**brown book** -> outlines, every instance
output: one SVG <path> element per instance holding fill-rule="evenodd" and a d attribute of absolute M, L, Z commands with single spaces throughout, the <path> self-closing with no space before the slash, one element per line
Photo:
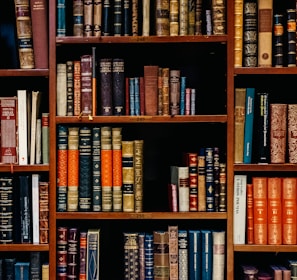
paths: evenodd
<path fill-rule="evenodd" d="M 243 49 L 243 0 L 235 0 L 234 3 L 234 67 L 242 67 Z"/>
<path fill-rule="evenodd" d="M 273 22 L 273 0 L 259 0 L 258 3 L 258 67 L 272 67 L 272 44 Z"/>
<path fill-rule="evenodd" d="M 253 186 L 251 183 L 247 183 L 247 187 L 246 191 L 247 199 L 246 205 L 247 209 L 246 213 L 247 219 L 247 236 L 246 241 L 247 239 L 247 244 L 254 244 L 254 215 L 253 210 L 254 212 L 253 205 Z"/>
<path fill-rule="evenodd" d="M 15 0 L 15 16 L 16 20 L 17 40 L 19 55 L 20 69 L 33 69 L 35 66 L 33 46 L 33 42 L 32 25 L 30 10 L 30 0 Z"/>
<path fill-rule="evenodd" d="M 135 162 L 134 167 L 134 178 L 135 200 L 135 212 L 143 212 L 143 196 L 144 192 L 143 187 L 143 166 L 144 162 L 143 155 L 144 141 L 142 140 L 134 140 L 134 158 Z"/>
<path fill-rule="evenodd" d="M 82 55 L 81 58 L 81 114 L 87 116 L 93 115 L 92 114 L 93 105 L 92 102 L 92 67 L 93 69 L 92 60 L 92 55 Z"/>
<path fill-rule="evenodd" d="M 268 236 L 267 233 L 267 181 L 267 177 L 253 177 L 252 180 L 254 191 L 253 189 L 254 211 L 254 244 L 259 245 L 266 245 Z"/>
<path fill-rule="evenodd" d="M 138 0 L 131 0 L 132 4 L 132 36 L 138 36 L 139 34 L 138 26 L 139 22 L 138 21 L 138 9 L 139 5 Z"/>
<path fill-rule="evenodd" d="M 280 267 L 276 265 L 269 265 L 269 270 L 270 270 L 274 280 L 283 280 L 282 275 L 282 271 Z"/>
<path fill-rule="evenodd" d="M 47 8 L 48 2 L 45 0 L 30 0 L 30 5 L 32 25 L 33 47 L 34 58 L 35 68 L 44 69 L 48 68 L 48 62 L 49 58 L 48 51 L 49 44 L 48 43 L 48 6 Z"/>
<path fill-rule="evenodd" d="M 163 67 L 162 70 L 162 115 L 169 115 L 170 113 L 169 107 L 170 101 L 170 96 L 171 86 L 169 82 L 170 82 L 170 69 L 167 67 Z"/>
<path fill-rule="evenodd" d="M 288 145 L 288 155 L 289 163 L 297 163 L 297 104 L 288 104 L 288 113 L 287 111 L 288 117 L 288 121 L 287 125 L 288 125 L 287 129 Z"/>
<path fill-rule="evenodd" d="M 83 15 L 84 21 L 84 36 L 88 37 L 93 35 L 93 1 L 91 0 L 84 0 L 84 17 Z"/>
<path fill-rule="evenodd" d="M 235 94 L 234 123 L 235 127 L 234 128 L 234 163 L 243 163 L 244 147 L 244 136 L 245 114 L 245 110 L 246 92 L 246 88 L 235 88 Z"/>
<path fill-rule="evenodd" d="M 73 110 L 74 112 L 74 116 L 79 116 L 81 113 L 81 62 L 78 60 L 76 60 L 72 63 L 74 64 L 73 83 L 73 87 L 74 97 L 73 95 L 74 103 L 73 107 L 74 106 Z"/>
<path fill-rule="evenodd" d="M 169 30 L 170 36 L 178 36 L 179 34 L 179 1 L 177 0 L 169 0 Z"/>
<path fill-rule="evenodd" d="M 268 186 L 267 193 L 268 199 L 267 208 L 268 238 L 268 244 L 273 245 L 278 245 L 282 244 L 282 212 L 281 214 L 282 206 L 281 201 L 282 185 L 282 181 L 281 177 L 268 177 L 267 188 Z"/>
<path fill-rule="evenodd" d="M 74 36 L 83 37 L 83 32 L 84 26 L 83 28 L 84 22 L 84 18 L 83 20 L 84 12 L 84 0 L 73 0 L 73 34 Z"/>
<path fill-rule="evenodd" d="M 205 148 L 200 148 L 200 150 L 198 156 L 198 211 L 202 212 L 206 211 L 206 167 L 206 163 Z"/>
<path fill-rule="evenodd" d="M 1 121 L 0 119 L 1 137 L 1 163 L 14 163 L 12 164 L 18 163 L 17 149 L 18 137 L 17 139 L 18 134 L 17 119 L 17 97 L 0 97 L 0 113 Z"/>
<path fill-rule="evenodd" d="M 162 115 L 163 113 L 163 87 L 163 83 L 162 78 L 163 80 L 162 73 L 162 67 L 158 67 L 158 92 L 157 101 L 158 99 L 157 108 L 157 113 L 158 115 Z"/>
<path fill-rule="evenodd" d="M 170 104 L 170 115 L 176 115 L 180 114 L 180 70 L 170 70 L 170 92 L 169 96 Z"/>
<path fill-rule="evenodd" d="M 144 68 L 144 76 L 145 96 L 145 114 L 148 115 L 157 115 L 158 103 L 158 68 L 160 68 L 156 65 L 145 65 Z"/>
<path fill-rule="evenodd" d="M 98 0 L 94 0 L 93 5 L 93 26 L 94 24 L 93 32 L 93 36 L 97 37 L 101 36 L 102 32 L 102 1 Z"/>
<path fill-rule="evenodd" d="M 42 244 L 48 244 L 49 242 L 49 182 L 45 181 L 39 181 L 39 243 Z"/>
<path fill-rule="evenodd" d="M 286 159 L 287 143 L 287 104 L 270 104 L 270 157 L 271 163 L 285 163 Z"/>
<path fill-rule="evenodd" d="M 282 232 L 282 238 L 283 236 L 282 244 L 296 244 L 297 240 L 296 235 L 296 219 L 297 215 L 296 210 L 297 212 L 296 204 L 297 206 L 296 196 L 297 178 L 293 177 L 292 178 L 288 177 L 284 178 L 283 177 L 282 186 L 282 227 L 283 225 Z"/>
<path fill-rule="evenodd" d="M 218 0 L 214 0 L 213 2 L 212 0 L 212 16 L 213 34 L 216 35 L 221 35 L 226 34 L 226 6 L 225 1 Z"/>
<path fill-rule="evenodd" d="M 174 280 L 178 280 L 178 226 L 176 225 L 170 225 L 169 224 L 168 229 L 169 249 L 168 247 L 169 254 L 169 279 Z"/>
<path fill-rule="evenodd" d="M 156 23 L 155 21 L 156 27 L 156 35 L 159 36 L 168 36 L 170 35 L 169 18 L 169 11 L 170 9 L 169 0 L 157 0 L 156 3 L 156 13 L 155 17 Z"/>

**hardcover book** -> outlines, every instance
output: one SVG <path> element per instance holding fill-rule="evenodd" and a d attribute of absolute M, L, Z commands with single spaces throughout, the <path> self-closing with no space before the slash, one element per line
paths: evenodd
<path fill-rule="evenodd" d="M 57 81 L 56 82 L 57 102 L 57 116 L 66 116 L 67 114 L 67 70 L 66 63 L 57 63 L 57 73 L 56 77 Z"/>
<path fill-rule="evenodd" d="M 124 241 L 124 279 L 128 280 L 132 278 L 137 279 L 139 279 L 139 249 L 138 232 L 125 232 L 123 233 Z M 152 249 L 153 251 L 153 246 Z"/>
<path fill-rule="evenodd" d="M 246 207 L 247 207 L 246 211 L 246 215 L 247 219 L 246 224 L 247 229 L 245 230 L 247 231 L 246 238 L 247 239 L 246 242 L 248 244 L 254 244 L 254 215 L 253 210 L 254 212 L 253 205 L 253 186 L 251 183 L 247 183 L 246 196 L 247 196 L 246 201 Z"/>
<path fill-rule="evenodd" d="M 182 0 L 180 1 L 179 2 L 179 35 L 188 35 L 188 19 L 189 14 L 188 13 L 189 9 L 188 4 L 189 6 L 188 0 Z"/>
<path fill-rule="evenodd" d="M 101 58 L 99 62 L 100 68 L 100 97 L 101 103 L 100 101 L 101 107 L 101 115 L 106 115 L 104 116 L 112 115 L 113 111 L 112 108 L 113 108 L 112 99 L 112 59 L 110 58 Z"/>
<path fill-rule="evenodd" d="M 170 211 L 174 212 L 178 212 L 178 171 L 178 166 L 170 166 L 170 181 L 168 187 L 168 193 L 169 207 Z"/>
<path fill-rule="evenodd" d="M 149 0 L 144 0 L 142 4 L 142 36 L 149 36 L 150 34 L 150 5 L 151 1 Z"/>
<path fill-rule="evenodd" d="M 188 212 L 189 210 L 190 205 L 189 194 L 190 189 L 189 186 L 189 167 L 187 166 L 179 166 L 178 169 L 178 190 L 179 208 L 178 206 L 179 212 Z"/>
<path fill-rule="evenodd" d="M 189 279 L 192 280 L 201 280 L 201 253 L 202 255 L 201 246 L 201 231 L 199 230 L 190 230 L 188 231 L 189 237 Z"/>
<path fill-rule="evenodd" d="M 145 65 L 144 68 L 144 76 L 145 96 L 145 114 L 148 115 L 157 115 L 158 101 L 158 66 L 156 65 Z"/>
<path fill-rule="evenodd" d="M 220 168 L 219 181 L 220 190 L 219 193 L 219 212 L 226 212 L 227 210 L 227 183 L 226 179 L 227 175 L 226 168 L 226 163 L 220 163 L 219 166 L 220 164 L 219 170 Z"/>
<path fill-rule="evenodd" d="M 155 17 L 156 35 L 159 36 L 168 36 L 170 35 L 169 18 L 169 13 L 170 9 L 169 2 L 171 1 L 163 0 L 157 0 L 156 3 Z"/>
<path fill-rule="evenodd" d="M 287 40 L 286 44 L 287 48 L 287 66 L 290 67 L 296 67 L 296 18 L 296 6 L 292 9 L 288 8 L 287 10 L 286 8 L 286 36 Z"/>
<path fill-rule="evenodd" d="M 109 0 L 103 0 L 102 3 L 102 35 L 105 36 L 111 36 L 112 34 L 112 21 L 113 23 L 112 15 L 113 17 L 112 11 L 112 7 Z"/>
<path fill-rule="evenodd" d="M 42 279 L 41 270 L 41 252 L 36 251 L 32 251 L 31 253 L 30 251 L 30 266 L 29 270 L 30 274 L 30 278 L 28 279 L 34 280 L 38 280 Z"/>
<path fill-rule="evenodd" d="M 178 267 L 179 269 L 178 260 L 178 226 L 176 225 L 169 225 L 168 227 L 168 231 L 169 249 L 168 247 L 169 255 L 169 278 L 173 280 L 178 280 Z"/>
<path fill-rule="evenodd" d="M 114 58 L 112 61 L 112 73 L 113 77 L 112 81 L 113 89 L 113 114 L 116 115 L 124 115 L 124 108 L 125 92 L 125 88 L 124 67 L 124 59 L 118 58 Z"/>
<path fill-rule="evenodd" d="M 56 31 L 56 35 L 57 37 L 61 37 L 66 36 L 66 0 L 58 0 L 56 4 L 57 22 Z"/>
<path fill-rule="evenodd" d="M 147 233 L 143 232 L 139 232 L 138 235 L 138 239 L 139 257 L 139 280 L 145 280 L 145 234 Z"/>
<path fill-rule="evenodd" d="M 66 112 L 67 116 L 73 116 L 74 102 L 74 96 L 73 77 L 73 69 L 74 65 L 72 60 L 67 60 L 66 63 L 66 75 L 67 93 L 67 98 L 66 105 L 67 107 Z"/>
<path fill-rule="evenodd" d="M 289 163 L 297 163 L 297 104 L 288 104 L 288 113 L 287 111 L 288 117 L 287 127 L 288 145 L 288 155 Z"/>
<path fill-rule="evenodd" d="M 99 280 L 100 264 L 100 230 L 101 229 L 98 228 L 94 229 L 88 229 L 87 234 L 87 255 L 86 264 L 87 268 L 86 279 L 90 279 Z"/>
<path fill-rule="evenodd" d="M 39 243 L 42 244 L 48 244 L 49 242 L 49 182 L 47 181 L 39 181 Z"/>
<path fill-rule="evenodd" d="M 79 242 L 79 232 L 77 227 L 71 227 L 68 229 L 67 244 L 67 277 L 70 278 L 75 278 L 77 275 L 79 270 L 78 268 L 80 256 L 79 253 Z"/>
<path fill-rule="evenodd" d="M 49 113 L 45 112 L 42 112 L 41 122 L 42 122 L 42 144 L 42 163 L 45 164 L 49 164 L 49 125 Z"/>
<path fill-rule="evenodd" d="M 181 86 L 180 81 L 180 70 L 170 70 L 170 78 L 169 82 L 170 86 L 170 95 L 169 93 L 170 99 L 169 97 L 170 103 L 170 115 L 176 115 L 180 114 L 180 90 Z"/>
<path fill-rule="evenodd" d="M 122 1 L 120 0 L 115 0 L 113 4 L 113 35 L 116 36 L 121 36 L 122 34 Z"/>
<path fill-rule="evenodd" d="M 189 267 L 188 257 L 189 251 L 189 247 L 188 232 L 187 230 L 179 229 L 178 232 L 178 270 L 179 278 L 177 279 L 184 280 L 188 279 Z"/>
<path fill-rule="evenodd" d="M 92 55 L 82 55 L 81 58 L 81 114 L 87 116 L 92 115 L 93 104 L 92 97 L 92 69 L 94 66 L 92 63 Z"/>
<path fill-rule="evenodd" d="M 39 215 L 40 211 L 39 198 L 39 188 L 40 174 L 32 174 L 31 177 L 31 191 L 32 211 L 32 240 L 33 244 L 39 244 L 40 242 L 40 222 Z"/>
<path fill-rule="evenodd" d="M 93 23 L 94 27 L 93 32 L 93 36 L 97 37 L 101 36 L 102 32 L 102 2 L 97 0 L 94 0 L 93 5 Z"/>
<path fill-rule="evenodd" d="M 213 279 L 212 278 L 213 264 L 213 244 L 212 231 L 210 230 L 204 229 L 206 230 L 201 230 L 201 248 L 202 254 L 201 259 L 202 279 L 209 280 Z"/>
<path fill-rule="evenodd" d="M 68 227 L 64 227 L 60 226 L 58 227 L 57 228 L 57 243 L 56 241 L 57 246 L 56 250 L 57 256 L 57 263 L 56 267 L 57 273 L 57 278 L 60 278 L 67 277 L 67 243 L 68 231 Z"/>
<path fill-rule="evenodd" d="M 198 211 L 203 212 L 201 211 L 206 211 L 206 178 L 205 159 L 205 148 L 200 148 L 198 156 Z"/>
<path fill-rule="evenodd" d="M 169 115 L 171 111 L 170 109 L 171 95 L 171 85 L 172 87 L 170 80 L 171 79 L 170 74 L 170 70 L 168 67 L 165 67 L 161 68 L 161 77 L 158 76 L 158 83 L 160 78 L 161 80 L 161 89 L 162 103 L 161 108 L 162 106 L 162 115 Z"/>
<path fill-rule="evenodd" d="M 81 64 L 80 60 L 74 60 L 73 65 L 74 63 L 73 82 L 73 87 L 74 97 L 73 95 L 74 103 L 73 107 L 74 106 L 73 110 L 74 112 L 74 116 L 79 116 L 81 113 Z"/>
<path fill-rule="evenodd" d="M 72 13 L 73 19 L 73 34 L 74 36 L 83 37 L 84 33 L 83 35 L 84 28 L 83 26 L 84 24 L 84 17 L 83 19 L 84 13 L 84 0 L 74 0 L 73 3 L 73 15 Z"/>
<path fill-rule="evenodd" d="M 134 184 L 135 194 L 135 212 L 143 212 L 143 207 L 144 191 L 143 186 L 144 188 L 143 181 L 143 172 L 144 160 L 143 156 L 144 152 L 144 140 L 134 140 L 134 157 L 135 161 L 134 168 L 134 178 L 135 186 Z"/>
<path fill-rule="evenodd" d="M 273 16 L 273 65 L 276 67 L 283 67 L 284 65 L 284 36 L 285 32 L 284 23 L 284 15 L 280 13 L 275 13 Z"/>
<path fill-rule="evenodd" d="M 206 193 L 206 211 L 209 212 L 214 212 L 215 210 L 214 206 L 215 200 L 214 178 L 214 148 L 212 147 L 206 147 L 205 150 L 205 173 Z"/>
<path fill-rule="evenodd" d="M 25 262 L 17 261 L 14 265 L 14 274 L 15 278 L 13 279 L 18 279 L 29 280 L 30 278 L 30 262 Z"/>
<path fill-rule="evenodd" d="M 84 10 L 83 8 L 84 17 L 83 15 L 84 23 L 83 29 L 84 31 L 84 36 L 89 37 L 93 35 L 93 1 L 89 0 L 84 0 Z"/>
<path fill-rule="evenodd" d="M 234 67 L 242 67 L 243 51 L 243 6 L 244 0 L 235 0 L 234 3 Z"/>
<path fill-rule="evenodd" d="M 83 230 L 80 230 L 79 235 L 79 269 L 78 276 L 79 274 L 79 279 L 86 280 L 86 267 L 87 249 L 87 231 Z"/>
<path fill-rule="evenodd" d="M 153 238 L 153 234 L 149 233 L 146 233 L 145 236 L 145 244 L 144 242 L 145 250 L 145 278 L 148 279 L 154 279 L 154 247 Z"/>
<path fill-rule="evenodd" d="M 224 279 L 225 272 L 224 274 L 225 268 L 225 253 L 226 255 L 225 246 L 225 231 L 219 231 L 215 230 L 213 231 L 212 232 L 213 250 L 212 271 L 212 279 L 220 280 L 224 280 L 225 278 Z"/>

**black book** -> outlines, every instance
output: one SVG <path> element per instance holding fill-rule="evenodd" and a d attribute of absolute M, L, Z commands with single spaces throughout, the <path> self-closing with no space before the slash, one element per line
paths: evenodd
<path fill-rule="evenodd" d="M 41 252 L 37 251 L 34 251 L 30 252 L 30 279 L 33 280 L 37 280 L 41 279 Z"/>
<path fill-rule="evenodd" d="M 132 18 L 131 9 L 131 1 L 133 0 L 123 0 L 123 8 L 122 23 L 123 35 L 126 36 L 131 36 L 132 32 L 132 25 L 131 16 Z"/>
<path fill-rule="evenodd" d="M 113 83 L 113 114 L 116 115 L 124 115 L 124 111 L 125 89 L 124 65 L 124 59 L 119 58 L 115 58 L 112 62 L 113 80 L 112 85 Z"/>
<path fill-rule="evenodd" d="M 16 259 L 14 258 L 6 258 L 4 259 L 3 268 L 3 272 L 5 272 L 1 275 L 3 275 L 3 279 L 10 280 L 15 280 L 14 266 L 16 262 Z"/>
<path fill-rule="evenodd" d="M 113 21 L 112 18 L 113 14 L 112 5 L 112 0 L 103 0 L 102 15 L 102 35 L 105 36 L 111 36 L 112 34 L 112 25 Z"/>

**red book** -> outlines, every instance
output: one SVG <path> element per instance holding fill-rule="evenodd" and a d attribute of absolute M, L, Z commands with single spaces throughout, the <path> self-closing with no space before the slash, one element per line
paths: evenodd
<path fill-rule="evenodd" d="M 288 129 L 287 133 L 288 141 L 288 149 L 289 163 L 297 163 L 297 104 L 288 104 Z"/>
<path fill-rule="evenodd" d="M 73 85 L 74 97 L 73 95 L 74 101 L 74 116 L 79 116 L 81 112 L 81 64 L 79 60 L 76 60 L 72 63 L 74 63 Z"/>
<path fill-rule="evenodd" d="M 148 115 L 157 115 L 158 111 L 158 71 L 159 67 L 156 65 L 145 65 L 144 68 L 144 77 L 145 107 L 145 114 Z"/>
<path fill-rule="evenodd" d="M 253 210 L 254 212 L 253 205 L 253 186 L 251 183 L 247 183 L 247 188 L 246 192 L 247 198 L 247 237 L 247 244 L 254 244 L 254 215 Z"/>
<path fill-rule="evenodd" d="M 292 177 L 292 178 L 286 177 L 288 178 L 283 178 L 282 185 L 282 216 L 283 234 L 282 232 L 283 237 L 282 244 L 296 244 L 296 215 L 297 217 L 296 210 L 297 212 L 296 203 L 297 205 L 296 196 L 296 181 L 297 179 Z"/>
<path fill-rule="evenodd" d="M 263 245 L 267 244 L 267 189 L 267 177 L 253 177 L 252 180 L 253 185 L 254 189 L 253 195 L 254 203 L 254 244 L 259 245 Z"/>
<path fill-rule="evenodd" d="M 18 163 L 17 150 L 17 97 L 1 97 L 0 100 L 1 132 L 1 163 Z"/>
<path fill-rule="evenodd" d="M 48 9 L 47 5 L 48 5 L 46 0 L 30 0 L 31 17 L 32 25 L 33 47 L 35 67 L 36 68 L 44 69 L 48 68 L 48 59 L 49 61 L 48 53 Z"/>
<path fill-rule="evenodd" d="M 268 198 L 267 212 L 268 226 L 268 244 L 278 245 L 282 244 L 282 214 L 281 212 L 282 208 L 281 201 L 282 181 L 281 177 L 269 177 L 268 180 L 268 188 L 267 192 Z"/>
<path fill-rule="evenodd" d="M 92 55 L 85 55 L 81 56 L 81 111 L 82 115 L 88 115 L 86 116 L 92 115 L 93 104 L 92 103 Z"/>

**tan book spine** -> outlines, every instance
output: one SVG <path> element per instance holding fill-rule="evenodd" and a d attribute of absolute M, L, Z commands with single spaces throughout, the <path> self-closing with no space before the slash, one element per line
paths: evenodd
<path fill-rule="evenodd" d="M 157 0 L 156 3 L 156 17 L 155 15 L 156 23 L 156 35 L 159 36 L 168 36 L 170 35 L 169 18 L 169 11 L 170 9 L 169 0 Z"/>
<path fill-rule="evenodd" d="M 226 1 L 224 0 L 213 0 L 212 3 L 212 16 L 213 30 L 213 34 L 216 35 L 221 35 L 226 34 Z"/>
<path fill-rule="evenodd" d="M 84 0 L 73 0 L 73 34 L 74 36 L 83 37 L 84 27 L 83 28 L 84 20 L 83 22 L 84 6 Z"/>
<path fill-rule="evenodd" d="M 171 280 L 178 280 L 178 226 L 176 225 L 169 225 L 168 228 L 168 232 L 169 246 L 168 250 L 169 250 L 169 275 Z"/>
<path fill-rule="evenodd" d="M 144 162 L 143 155 L 144 141 L 142 140 L 134 140 L 134 157 L 135 161 L 134 168 L 134 177 L 135 187 L 134 185 L 135 193 L 135 212 L 143 212 L 143 186 L 144 188 L 143 181 L 143 166 Z"/>
<path fill-rule="evenodd" d="M 93 5 L 93 23 L 94 27 L 93 34 L 95 37 L 100 37 L 102 33 L 102 1 L 100 0 L 94 0 Z"/>
<path fill-rule="evenodd" d="M 169 82 L 170 86 L 169 99 L 169 104 L 170 109 L 169 110 L 171 115 L 176 115 L 180 114 L 180 70 L 170 70 Z"/>
<path fill-rule="evenodd" d="M 57 101 L 57 113 L 56 111 L 57 116 L 66 116 L 67 112 L 67 68 L 66 63 L 58 63 L 57 66 L 57 79 L 56 83 Z"/>
<path fill-rule="evenodd" d="M 93 35 L 93 1 L 89 0 L 84 0 L 84 36 L 88 37 Z"/>
<path fill-rule="evenodd" d="M 169 30 L 170 36 L 178 36 L 179 34 L 179 0 L 170 0 L 169 3 Z"/>
<path fill-rule="evenodd" d="M 288 104 L 288 113 L 287 111 L 288 117 L 288 129 L 287 133 L 288 141 L 288 151 L 289 163 L 297 163 L 297 104 Z"/>
<path fill-rule="evenodd" d="M 198 155 L 198 210 L 199 212 L 203 212 L 206 211 L 206 177 L 205 170 L 205 154 L 204 149 L 201 149 L 200 153 Z"/>
<path fill-rule="evenodd" d="M 40 230 L 39 239 L 39 243 L 42 244 L 48 244 L 49 242 L 49 182 L 45 181 L 40 181 L 39 184 L 39 232 Z"/>
<path fill-rule="evenodd" d="M 180 0 L 179 3 L 179 35 L 188 35 L 188 0 Z"/>
<path fill-rule="evenodd" d="M 188 0 L 188 31 L 188 35 L 194 35 L 195 33 L 195 4 L 196 0 Z"/>
<path fill-rule="evenodd" d="M 243 0 L 234 0 L 234 67 L 242 67 L 243 49 Z"/>
<path fill-rule="evenodd" d="M 163 68 L 162 69 L 162 111 L 163 109 L 162 115 L 169 115 L 170 109 L 169 111 L 170 95 L 170 83 L 169 85 L 170 77 L 170 69 L 167 67 Z"/>
<path fill-rule="evenodd" d="M 143 11 L 142 15 L 143 19 L 142 28 L 142 36 L 149 36 L 150 34 L 150 0 L 144 0 L 143 3 L 142 7 Z"/>

